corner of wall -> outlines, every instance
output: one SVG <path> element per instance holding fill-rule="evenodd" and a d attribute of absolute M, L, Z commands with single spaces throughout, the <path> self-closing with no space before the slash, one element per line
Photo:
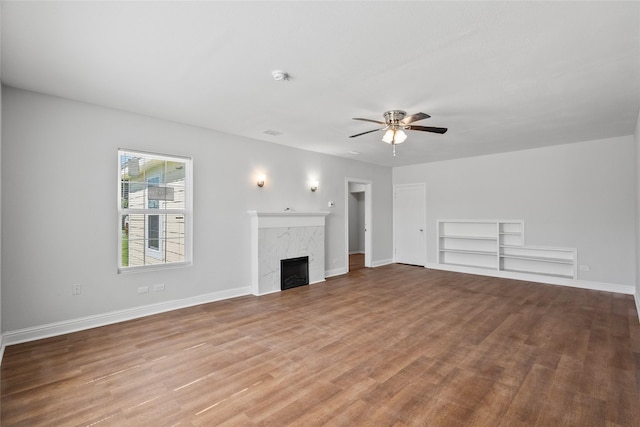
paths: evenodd
<path fill-rule="evenodd" d="M 1 204 L 2 186 L 0 180 L 0 366 L 2 362 L 2 357 L 4 353 L 4 342 L 2 332 L 2 313 L 1 315 L 2 307 L 2 282 L 1 278 L 2 262 L 1 252 L 2 244 L 2 233 Z M 0 75 L 0 154 L 2 150 L 2 106 L 2 80 Z M 0 54 L 0 70 L 2 61 L 1 58 L 1 51 Z M 1 157 L 0 159 L 0 176 L 1 174 Z M 1 15 L 1 6 L 0 8 L 0 17 Z"/>
<path fill-rule="evenodd" d="M 635 206 L 635 240 L 636 244 L 635 263 L 635 270 L 636 274 L 635 281 L 635 290 L 634 297 L 639 320 L 640 320 L 640 111 L 639 111 L 634 133 L 635 145 L 635 197 L 636 201 Z"/>

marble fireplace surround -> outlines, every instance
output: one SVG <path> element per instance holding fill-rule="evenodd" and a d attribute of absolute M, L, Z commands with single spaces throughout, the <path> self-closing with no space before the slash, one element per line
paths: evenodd
<path fill-rule="evenodd" d="M 325 265 L 324 249 L 325 229 L 325 218 L 330 212 L 298 212 L 292 211 L 274 212 L 248 211 L 251 218 L 251 253 L 252 277 L 251 290 L 254 295 L 262 295 L 280 291 L 280 260 L 305 256 L 309 256 L 309 284 L 325 281 Z"/>

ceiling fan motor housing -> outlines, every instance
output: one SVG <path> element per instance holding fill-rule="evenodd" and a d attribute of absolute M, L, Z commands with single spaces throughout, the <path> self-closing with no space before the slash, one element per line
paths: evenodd
<path fill-rule="evenodd" d="M 399 122 L 405 118 L 406 116 L 406 112 L 401 110 L 391 110 L 384 113 L 384 117 L 387 124 L 388 125 L 396 125 L 396 126 L 400 124 Z"/>

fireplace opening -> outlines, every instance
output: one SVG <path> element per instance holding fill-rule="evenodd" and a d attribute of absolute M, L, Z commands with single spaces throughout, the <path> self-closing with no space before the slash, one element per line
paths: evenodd
<path fill-rule="evenodd" d="M 281 290 L 289 289 L 309 284 L 309 269 L 308 256 L 293 258 L 281 260 Z"/>

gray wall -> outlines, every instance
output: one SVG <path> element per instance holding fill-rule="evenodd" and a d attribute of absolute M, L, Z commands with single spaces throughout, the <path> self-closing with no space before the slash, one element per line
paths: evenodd
<path fill-rule="evenodd" d="M 2 245 L 2 226 L 1 228 L 2 221 L 1 196 L 2 192 L 1 173 L 1 163 L 2 141 L 2 108 L 1 104 L 2 94 L 2 86 L 0 83 L 0 248 Z M 0 250 L 0 361 L 1 361 L 3 345 L 3 338 L 1 334 L 2 330 L 2 293 L 1 295 L 2 284 L 1 280 L 2 274 L 2 265 L 1 248 Z M 1 48 L 0 51 L 0 71 L 2 68 L 2 61 Z M 0 23 L 1 21 L 1 6 L 0 8 Z M 0 35 L 1 33 L 1 27 L 0 29 Z M 0 47 L 1 45 L 1 39 L 0 41 Z M 1 80 L 1 74 L 0 76 L 0 82 Z"/>
<path fill-rule="evenodd" d="M 636 292 L 635 290 L 636 305 L 639 317 L 640 317 L 640 112 L 636 124 L 634 136 L 635 142 L 635 199 L 636 203 L 635 220 L 636 253 L 635 259 L 636 277 Z"/>
<path fill-rule="evenodd" d="M 365 192 L 357 192 L 358 204 L 358 209 L 357 213 L 358 217 L 358 251 L 364 254 L 365 250 L 365 213 L 366 209 L 365 196 Z"/>
<path fill-rule="evenodd" d="M 2 330 L 10 331 L 211 293 L 250 286 L 250 235 L 248 210 L 280 211 L 288 207 L 301 211 L 329 210 L 327 203 L 332 200 L 336 204 L 326 222 L 326 269 L 332 271 L 345 270 L 345 176 L 371 180 L 373 189 L 372 260 L 380 262 L 392 258 L 392 190 L 390 169 L 151 118 L 6 87 L 3 92 L 2 170 Z M 192 156 L 194 168 L 194 266 L 153 272 L 117 274 L 117 148 Z M 137 295 L 137 286 L 165 283 L 166 291 Z M 267 173 L 266 186 L 261 189 L 255 185 L 258 172 Z M 318 176 L 319 188 L 314 194 L 309 190 L 308 181 L 311 176 Z M 71 296 L 72 283 L 82 284 L 82 295 Z"/>
<path fill-rule="evenodd" d="M 579 271 L 578 279 L 631 286 L 635 285 L 635 214 L 634 141 L 631 136 L 449 161 L 393 168 L 393 185 L 426 182 L 427 204 L 427 262 L 437 263 L 436 221 L 441 219 L 525 219 L 526 245 L 576 247 L 578 251 L 578 264 L 589 266 L 590 271 Z"/>
<path fill-rule="evenodd" d="M 350 192 L 349 199 L 349 249 L 350 253 L 364 253 L 365 247 L 365 234 L 364 230 L 365 218 L 365 193 L 361 191 L 359 192 Z"/>

